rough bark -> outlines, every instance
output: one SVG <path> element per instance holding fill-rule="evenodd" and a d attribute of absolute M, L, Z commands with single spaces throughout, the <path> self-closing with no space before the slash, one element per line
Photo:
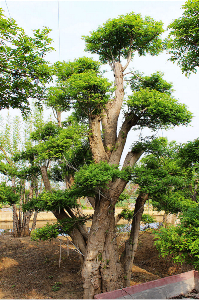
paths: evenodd
<path fill-rule="evenodd" d="M 57 120 L 59 128 L 60 127 L 62 127 L 61 122 L 61 115 L 62 111 L 60 111 L 56 110 Z"/>
<path fill-rule="evenodd" d="M 91 118 L 89 121 L 89 127 L 90 131 L 89 136 L 89 141 L 93 157 L 94 161 L 97 163 L 99 163 L 101 161 L 107 161 L 108 159 L 108 157 L 105 151 L 101 136 L 100 119 L 100 117 L 94 117 L 96 118 Z"/>
<path fill-rule="evenodd" d="M 66 189 L 68 189 L 73 185 L 74 181 L 74 177 L 70 174 L 69 176 L 65 176 L 65 179 Z"/>
<path fill-rule="evenodd" d="M 136 203 L 133 217 L 131 230 L 129 239 L 126 241 L 125 245 L 125 249 L 121 256 L 121 261 L 124 267 L 125 277 L 125 286 L 130 286 L 130 282 L 132 269 L 134 257 L 137 250 L 139 232 L 140 228 L 140 223 L 141 219 L 144 209 L 144 205 L 146 201 L 148 198 L 148 194 L 142 194 L 144 193 L 140 194 L 136 200 Z"/>
<path fill-rule="evenodd" d="M 142 151 L 136 152 L 128 152 L 124 161 L 123 165 L 123 169 L 128 166 L 132 166 L 131 167 L 135 165 L 141 156 L 144 152 L 145 151 L 140 150 Z"/>
<path fill-rule="evenodd" d="M 74 228 L 69 234 L 73 241 L 73 242 L 81 252 L 84 256 L 86 252 L 86 240 L 82 235 L 78 228 Z M 58 210 L 52 211 L 55 216 L 58 220 L 61 220 L 69 218 L 69 216 L 62 207 L 58 212 Z"/>
<path fill-rule="evenodd" d="M 33 221 L 31 231 L 35 229 L 36 228 L 36 224 L 38 212 L 36 210 L 34 214 Z"/>
<path fill-rule="evenodd" d="M 32 217 L 32 213 L 30 212 L 27 212 L 23 213 L 23 220 L 21 232 L 21 236 L 29 236 L 30 234 L 29 226 L 31 215 Z"/>
<path fill-rule="evenodd" d="M 13 236 L 16 237 L 18 236 L 19 227 L 18 220 L 18 216 L 17 211 L 16 204 L 13 204 Z"/>
<path fill-rule="evenodd" d="M 48 176 L 47 172 L 47 168 L 44 164 L 44 166 L 41 166 L 41 172 L 42 178 L 45 188 L 47 191 L 51 191 L 51 186 Z"/>
<path fill-rule="evenodd" d="M 120 159 L 126 142 L 127 136 L 131 128 L 137 124 L 138 118 L 134 115 L 129 115 L 127 116 L 126 116 L 125 120 L 123 123 L 117 138 L 114 149 L 111 155 L 109 160 L 109 164 L 117 164 L 117 166 L 120 162 Z"/>
<path fill-rule="evenodd" d="M 119 256 L 117 250 L 115 231 L 114 205 L 111 204 L 110 198 L 106 197 L 101 197 L 97 196 L 96 201 L 95 211 L 93 216 L 93 220 L 88 240 L 87 248 L 84 262 L 82 270 L 82 275 L 84 283 L 84 299 L 93 298 L 95 294 L 112 290 L 123 286 L 123 271 L 121 265 L 119 261 Z"/>
<path fill-rule="evenodd" d="M 117 137 L 117 124 L 123 101 L 124 94 L 123 81 L 123 71 L 121 63 L 117 62 L 115 62 L 113 67 L 115 80 L 115 85 L 116 89 L 115 93 L 115 97 L 112 101 L 108 102 L 102 116 L 102 124 L 104 140 L 104 144 L 106 151 L 110 158 L 111 153 L 114 149 Z"/>

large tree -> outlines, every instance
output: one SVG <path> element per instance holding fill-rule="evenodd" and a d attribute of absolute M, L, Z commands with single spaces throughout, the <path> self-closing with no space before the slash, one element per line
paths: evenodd
<path fill-rule="evenodd" d="M 171 91 L 167 92 L 157 89 L 158 83 L 154 89 L 149 82 L 147 86 L 142 86 L 129 97 L 126 103 L 128 107 L 124 113 L 124 119 L 122 125 L 118 124 L 118 118 L 124 102 L 124 81 L 125 71 L 136 52 L 140 55 L 147 55 L 145 54 L 157 55 L 162 49 L 162 45 L 160 36 L 163 31 L 161 22 L 157 22 L 149 17 L 143 18 L 138 14 L 131 13 L 114 19 L 109 20 L 95 31 L 91 32 L 89 36 L 83 36 L 86 43 L 86 50 L 99 55 L 100 60 L 104 63 L 109 63 L 113 70 L 115 81 L 115 97 L 107 102 L 104 109 L 100 112 L 92 114 L 89 119 L 90 132 L 90 146 L 95 164 L 105 161 L 109 165 L 119 165 L 128 134 L 132 128 L 142 128 L 146 127 L 155 130 L 161 127 L 166 127 L 189 123 L 191 116 L 184 105 L 177 102 L 171 95 Z M 95 196 L 95 208 L 91 230 L 89 235 L 86 254 L 83 267 L 82 274 L 84 281 L 84 298 L 90 298 L 97 292 L 112 290 L 116 288 L 122 287 L 125 277 L 130 270 L 125 269 L 126 262 L 131 258 L 132 244 L 129 242 L 129 248 L 126 252 L 126 257 L 122 259 L 124 264 L 123 267 L 120 261 L 115 240 L 115 220 L 114 216 L 115 206 L 119 196 L 123 191 L 129 179 L 122 177 L 112 179 L 106 188 L 102 188 Z M 134 165 L 143 153 L 143 149 L 138 147 L 131 150 L 127 154 L 123 164 L 122 170 L 126 170 Z M 145 193 L 138 200 L 142 207 L 146 200 Z M 75 86 L 75 78 L 72 85 Z"/>
<path fill-rule="evenodd" d="M 0 53 L 0 109 L 12 107 L 13 108 L 20 108 L 23 114 L 29 107 L 29 97 L 34 98 L 38 102 L 42 101 L 44 94 L 44 90 L 45 84 L 51 79 L 50 70 L 47 63 L 44 58 L 48 52 L 53 49 L 50 45 L 52 40 L 48 36 L 50 31 L 47 27 L 40 30 L 35 30 L 33 33 L 33 37 L 28 36 L 23 29 L 19 27 L 13 19 L 7 19 L 4 15 L 2 9 L 0 9 L 0 42 L 1 40 Z"/>
<path fill-rule="evenodd" d="M 163 31 L 161 22 L 157 22 L 149 17 L 143 18 L 138 14 L 130 13 L 107 22 L 89 35 L 84 37 L 87 50 L 100 55 L 100 60 L 111 65 L 114 75 L 114 88 L 111 90 L 111 85 L 102 75 L 99 71 L 99 64 L 89 59 L 84 58 L 67 63 L 56 63 L 57 77 L 57 86 L 49 89 L 48 98 L 56 110 L 66 110 L 72 108 L 78 120 L 88 125 L 88 136 L 93 162 L 85 163 L 75 174 L 73 187 L 64 192 L 65 202 L 54 201 L 53 197 L 49 197 L 53 202 L 58 220 L 61 219 L 59 211 L 68 219 L 64 213 L 66 202 L 70 199 L 75 199 L 82 196 L 88 196 L 94 210 L 92 225 L 88 236 L 78 227 L 79 242 L 84 237 L 84 243 L 83 247 L 84 261 L 82 272 L 84 283 L 84 298 L 92 298 L 95 294 L 112 290 L 128 285 L 129 275 L 131 271 L 128 266 L 133 260 L 131 238 L 128 243 L 123 258 L 119 257 L 115 229 L 115 206 L 126 185 L 132 177 L 132 169 L 146 149 L 141 144 L 134 145 L 127 154 L 121 170 L 118 168 L 130 129 L 148 128 L 152 130 L 173 126 L 186 125 L 191 121 L 191 114 L 184 104 L 180 104 L 172 95 L 171 85 L 164 80 L 162 73 L 157 73 L 150 76 L 144 76 L 137 73 L 129 79 L 133 90 L 125 103 L 124 100 L 124 81 L 125 71 L 137 51 L 139 55 L 156 55 L 163 49 L 160 36 Z M 59 146 L 58 136 L 42 144 L 41 158 L 55 158 L 57 154 L 61 158 L 64 153 L 56 150 L 55 145 Z M 147 198 L 147 193 L 142 193 L 136 200 L 135 214 L 142 208 Z M 51 191 L 47 169 L 46 167 L 42 176 L 46 178 L 46 190 Z M 61 145 L 71 145 L 72 136 L 65 140 L 62 140 Z M 123 122 L 119 125 L 118 118 L 123 111 Z M 136 224 L 136 229 L 139 224 L 139 218 Z"/>

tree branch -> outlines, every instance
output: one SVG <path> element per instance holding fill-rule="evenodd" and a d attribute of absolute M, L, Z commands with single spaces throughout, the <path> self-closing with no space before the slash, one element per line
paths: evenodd
<path fill-rule="evenodd" d="M 120 130 L 115 146 L 115 150 L 113 151 L 109 160 L 109 164 L 119 164 L 122 153 L 126 142 L 127 136 L 131 128 L 136 125 L 139 118 L 135 115 L 128 114 L 125 119 Z"/>
<path fill-rule="evenodd" d="M 90 130 L 89 137 L 89 141 L 93 157 L 94 161 L 97 163 L 99 163 L 101 161 L 107 161 L 108 159 L 108 157 L 105 151 L 104 146 L 102 141 L 100 125 L 100 118 L 98 117 L 94 117 L 96 118 L 91 118 L 89 124 Z"/>
<path fill-rule="evenodd" d="M 123 72 L 125 71 L 129 64 L 131 60 L 131 56 L 132 52 L 131 48 L 132 44 L 132 39 L 131 37 L 130 46 L 129 53 L 128 54 L 127 61 L 126 65 L 122 68 Z"/>

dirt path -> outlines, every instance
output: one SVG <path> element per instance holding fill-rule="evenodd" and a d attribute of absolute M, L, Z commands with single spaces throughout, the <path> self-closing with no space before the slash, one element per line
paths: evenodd
<path fill-rule="evenodd" d="M 8 235 L 0 235 L 0 298 L 3 299 L 46 299 L 50 298 L 57 299 L 81 299 L 83 295 L 83 291 L 82 282 L 80 274 L 81 262 L 81 256 L 70 249 L 69 257 L 66 245 L 62 244 L 62 258 L 60 268 L 59 267 L 60 243 L 57 239 L 50 242 L 32 242 L 29 237 L 23 238 L 14 238 Z M 133 285 L 157 279 L 163 277 L 188 271 L 194 268 L 188 265 L 181 266 L 159 257 L 157 250 L 153 247 L 153 235 L 149 232 L 141 232 L 139 240 L 139 244 L 134 266 L 131 284 Z M 118 240 L 122 252 L 124 239 L 127 237 L 124 233 Z"/>

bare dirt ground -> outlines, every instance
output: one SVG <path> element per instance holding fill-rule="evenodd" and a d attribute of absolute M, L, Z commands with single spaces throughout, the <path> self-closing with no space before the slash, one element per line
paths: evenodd
<path fill-rule="evenodd" d="M 29 237 L 21 238 L 14 238 L 10 235 L 0 235 L 0 299 L 78 299 L 82 299 L 83 295 L 83 290 L 81 276 L 81 256 L 71 249 L 68 257 L 67 247 L 62 241 L 61 254 L 61 263 L 59 269 L 60 245 L 59 240 L 35 242 L 31 241 Z M 194 268 L 189 265 L 178 265 L 173 263 L 168 259 L 160 258 L 158 253 L 153 244 L 153 235 L 150 231 L 140 232 L 139 244 L 134 264 L 131 285 L 138 284 L 164 277 L 188 271 Z M 124 246 L 123 243 L 127 235 L 122 233 L 118 239 L 121 251 Z"/>

